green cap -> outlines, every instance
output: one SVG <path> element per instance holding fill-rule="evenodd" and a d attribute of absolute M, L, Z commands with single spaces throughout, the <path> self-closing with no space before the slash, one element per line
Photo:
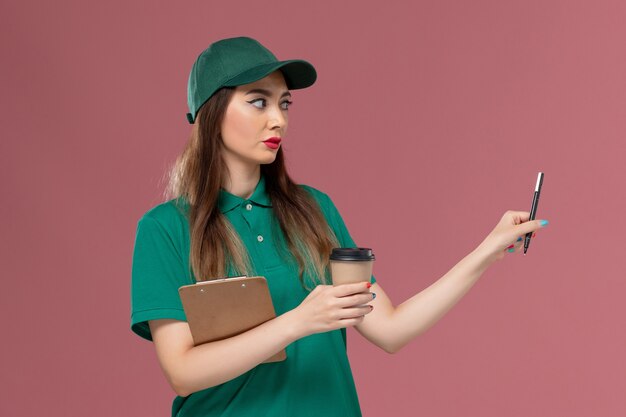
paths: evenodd
<path fill-rule="evenodd" d="M 212 44 L 199 55 L 192 68 L 188 83 L 188 105 L 190 113 L 186 113 L 189 123 L 193 124 L 199 109 L 216 91 L 223 87 L 231 87 L 250 83 L 263 78 L 279 68 L 283 74 L 288 89 L 299 89 L 309 87 L 315 82 L 317 75 L 313 66 L 306 61 L 297 59 L 280 61 L 266 48 L 257 41 L 248 37 L 238 37 L 220 40 Z"/>

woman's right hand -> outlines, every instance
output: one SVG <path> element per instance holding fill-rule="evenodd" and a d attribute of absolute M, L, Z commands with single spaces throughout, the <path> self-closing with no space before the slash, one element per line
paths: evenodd
<path fill-rule="evenodd" d="M 373 306 L 368 304 L 375 296 L 368 290 L 371 286 L 368 281 L 359 283 L 345 284 L 337 286 L 327 285 L 318 285 L 302 302 L 298 307 L 291 311 L 299 338 L 309 335 L 357 325 L 363 321 L 364 316 L 373 310 Z"/>

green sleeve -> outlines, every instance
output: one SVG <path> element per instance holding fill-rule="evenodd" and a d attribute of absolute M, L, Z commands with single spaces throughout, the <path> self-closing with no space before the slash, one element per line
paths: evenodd
<path fill-rule="evenodd" d="M 302 186 L 312 194 L 320 206 L 326 219 L 342 247 L 359 247 L 352 238 L 347 228 L 343 219 L 335 205 L 328 195 L 310 186 Z M 376 282 L 376 278 L 372 275 L 371 280 L 372 284 Z"/>
<path fill-rule="evenodd" d="M 147 340 L 153 340 L 148 325 L 148 320 L 161 319 L 173 319 L 187 321 L 178 292 L 178 288 L 183 285 L 189 284 L 188 279 L 189 275 L 185 268 L 180 249 L 176 247 L 175 242 L 180 241 L 157 219 L 144 215 L 138 222 L 135 241 L 132 265 L 131 296 L 131 330 Z"/>

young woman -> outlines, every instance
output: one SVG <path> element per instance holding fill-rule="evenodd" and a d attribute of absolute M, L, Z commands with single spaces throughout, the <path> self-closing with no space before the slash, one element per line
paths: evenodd
<path fill-rule="evenodd" d="M 546 221 L 529 221 L 529 212 L 508 211 L 482 243 L 439 280 L 395 308 L 378 282 L 331 286 L 328 277 L 328 258 L 333 247 L 356 247 L 330 197 L 311 187 L 293 183 L 286 171 L 281 143 L 286 138 L 291 90 L 311 86 L 317 77 L 310 63 L 300 60 L 278 61 L 270 51 L 251 38 L 232 38 L 215 42 L 199 56 L 189 76 L 189 122 L 193 124 L 191 139 L 172 172 L 170 188 L 172 199 L 149 210 L 138 223 L 132 269 L 132 331 L 154 343 L 163 373 L 177 394 L 172 411 L 173 416 L 361 416 L 361 412 L 346 352 L 345 328 L 352 326 L 369 341 L 392 354 L 439 320 L 471 287 L 492 263 L 521 247 L 521 237 L 546 225 Z M 225 340 L 194 346 L 177 288 L 201 280 L 244 274 L 266 276 L 277 317 L 247 332 Z M 265 359 L 286 348 L 287 360 L 263 364 Z"/>

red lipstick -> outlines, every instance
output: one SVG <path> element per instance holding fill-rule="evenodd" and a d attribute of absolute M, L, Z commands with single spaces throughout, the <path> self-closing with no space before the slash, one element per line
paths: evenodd
<path fill-rule="evenodd" d="M 272 137 L 263 141 L 266 145 L 267 146 L 272 149 L 276 149 L 279 147 L 281 140 L 281 138 L 276 137 Z"/>

